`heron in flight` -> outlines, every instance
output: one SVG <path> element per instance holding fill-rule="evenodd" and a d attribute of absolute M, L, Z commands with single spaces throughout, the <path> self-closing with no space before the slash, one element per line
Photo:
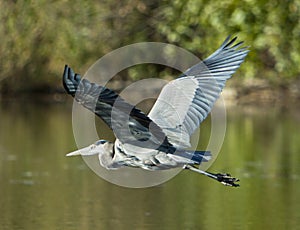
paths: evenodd
<path fill-rule="evenodd" d="M 216 180 L 225 185 L 236 187 L 239 180 L 227 174 L 207 172 L 199 169 L 200 164 L 211 159 L 210 151 L 190 151 L 186 149 L 190 146 L 190 137 L 200 125 L 210 112 L 224 87 L 226 82 L 239 67 L 249 51 L 246 47 L 242 47 L 243 42 L 236 42 L 236 36 L 232 40 L 230 35 L 215 52 L 203 61 L 193 66 L 187 70 L 176 79 L 165 85 L 148 115 L 124 100 L 115 91 L 80 78 L 79 74 L 73 72 L 66 64 L 63 75 L 63 85 L 68 94 L 72 95 L 77 102 L 97 115 L 112 129 L 116 138 L 114 143 L 104 140 L 99 140 L 87 147 L 67 154 L 67 156 L 83 155 L 81 156 L 98 155 L 100 165 L 107 169 L 117 169 L 124 166 L 141 168 L 147 170 L 164 170 L 179 167 L 200 173 Z"/>

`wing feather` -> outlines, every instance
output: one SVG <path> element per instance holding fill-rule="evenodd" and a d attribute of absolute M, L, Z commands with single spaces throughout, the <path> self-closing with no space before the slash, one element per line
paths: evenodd
<path fill-rule="evenodd" d="M 194 131 L 198 128 L 201 122 L 207 117 L 225 85 L 226 81 L 239 67 L 248 53 L 247 47 L 241 48 L 242 42 L 235 43 L 237 38 L 230 39 L 230 35 L 217 50 L 205 60 L 190 68 L 177 79 L 170 82 L 165 86 L 149 114 L 149 117 L 158 125 L 159 125 L 166 134 L 170 143 L 177 148 L 186 148 L 190 146 L 190 137 Z"/>
<path fill-rule="evenodd" d="M 115 135 L 121 142 L 138 146 L 151 148 L 153 149 L 164 148 L 168 148 L 171 146 L 161 128 L 154 123 L 148 116 L 134 106 L 128 103 L 124 100 L 115 92 L 105 87 L 92 83 L 85 79 L 81 80 L 80 75 L 74 73 L 70 67 L 66 66 L 63 76 L 63 84 L 67 92 L 73 96 L 77 102 L 78 102 L 86 108 L 93 112 L 105 122 L 113 131 Z"/>

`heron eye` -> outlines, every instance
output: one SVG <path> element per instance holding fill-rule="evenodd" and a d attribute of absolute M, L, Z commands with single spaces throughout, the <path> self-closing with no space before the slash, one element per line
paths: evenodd
<path fill-rule="evenodd" d="M 104 140 L 99 140 L 95 142 L 95 145 L 98 145 L 106 143 L 106 141 Z"/>

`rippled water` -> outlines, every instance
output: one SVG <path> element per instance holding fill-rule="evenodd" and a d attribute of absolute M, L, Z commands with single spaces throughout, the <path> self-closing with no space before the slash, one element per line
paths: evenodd
<path fill-rule="evenodd" d="M 228 108 L 226 137 L 219 157 L 209 170 L 216 172 L 229 172 L 241 179 L 241 188 L 230 188 L 192 172 L 184 171 L 168 182 L 156 187 L 144 189 L 128 189 L 111 184 L 96 176 L 85 164 L 81 158 L 66 158 L 64 154 L 76 148 L 72 133 L 71 112 L 70 104 L 36 104 L 11 102 L 1 104 L 0 115 L 0 229 L 215 229 L 299 229 L 300 223 L 300 111 L 290 111 L 274 109 L 242 110 L 236 107 Z M 102 137 L 113 139 L 108 129 L 99 125 L 99 132 Z M 205 127 L 209 130 L 209 122 L 205 122 L 201 134 L 203 146 L 208 138 Z"/>

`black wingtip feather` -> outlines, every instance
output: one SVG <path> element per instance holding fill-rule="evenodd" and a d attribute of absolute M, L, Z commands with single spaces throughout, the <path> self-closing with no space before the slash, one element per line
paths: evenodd
<path fill-rule="evenodd" d="M 235 36 L 235 37 L 231 39 L 231 35 L 229 35 L 226 39 L 223 44 L 224 44 L 224 48 L 228 48 L 237 40 L 237 36 Z"/>
<path fill-rule="evenodd" d="M 68 94 L 71 94 L 73 96 L 75 95 L 76 91 L 81 80 L 81 78 L 79 74 L 75 74 L 73 70 L 67 65 L 66 64 L 64 69 L 63 76 L 63 85 Z"/>
<path fill-rule="evenodd" d="M 225 40 L 221 46 L 220 49 L 236 49 L 240 47 L 244 42 L 245 41 L 241 41 L 235 44 L 234 43 L 237 39 L 239 37 L 235 36 L 235 37 L 231 39 L 231 35 L 229 35 Z M 247 47 L 243 47 L 240 49 L 249 48 Z"/>
<path fill-rule="evenodd" d="M 233 49 L 237 50 L 239 47 L 239 50 L 240 52 L 245 51 L 249 52 L 249 50 L 247 50 L 251 47 L 249 46 L 247 46 L 241 47 L 242 44 L 244 44 L 244 41 L 241 41 L 235 44 L 233 44 L 237 39 L 238 37 L 236 36 L 230 40 L 231 36 L 230 34 L 225 40 L 221 46 L 220 49 Z M 234 46 L 231 46 L 232 45 Z"/>

